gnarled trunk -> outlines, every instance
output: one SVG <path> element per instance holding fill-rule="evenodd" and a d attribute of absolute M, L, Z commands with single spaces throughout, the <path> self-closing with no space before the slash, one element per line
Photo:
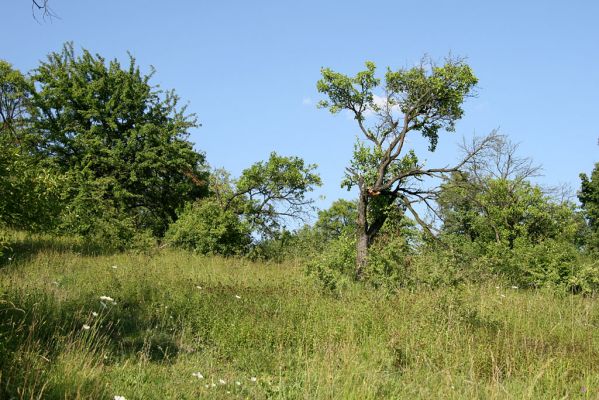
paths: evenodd
<path fill-rule="evenodd" d="M 367 265 L 368 248 L 370 243 L 368 232 L 367 210 L 368 204 L 368 195 L 366 191 L 361 188 L 358 203 L 357 234 L 356 251 L 355 280 L 361 280 L 363 276 L 363 273 Z"/>

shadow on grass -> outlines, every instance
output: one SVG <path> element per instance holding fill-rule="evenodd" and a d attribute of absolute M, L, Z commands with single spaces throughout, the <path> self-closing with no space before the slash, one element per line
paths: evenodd
<path fill-rule="evenodd" d="M 80 254 L 84 256 L 107 255 L 115 254 L 121 252 L 122 250 L 112 248 L 67 237 L 61 237 L 48 234 L 35 234 L 15 232 L 0 257 L 0 268 L 3 268 L 11 262 L 16 260 L 23 261 L 28 261 L 36 257 L 37 254 L 45 252 L 68 253 Z"/>
<path fill-rule="evenodd" d="M 150 319 L 139 303 L 132 301 L 114 306 L 105 302 L 100 303 L 96 298 L 79 299 L 59 302 L 53 295 L 42 291 L 30 291 L 14 288 L 4 288 L 0 295 L 0 398 L 48 398 L 52 399 L 79 398 L 80 389 L 85 388 L 87 393 L 93 393 L 90 398 L 105 398 L 106 382 L 102 381 L 101 373 L 95 378 L 81 371 L 99 369 L 102 365 L 109 364 L 133 357 L 151 362 L 169 363 L 175 360 L 180 350 L 174 335 L 175 327 L 166 325 L 156 326 L 156 318 Z M 84 368 L 74 368 L 67 360 L 74 357 Z"/>

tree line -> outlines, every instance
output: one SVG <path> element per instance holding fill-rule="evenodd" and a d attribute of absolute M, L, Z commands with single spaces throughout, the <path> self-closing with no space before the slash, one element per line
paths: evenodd
<path fill-rule="evenodd" d="M 151 84 L 154 71 L 144 75 L 131 55 L 125 65 L 85 50 L 78 53 L 70 42 L 51 54 L 33 70 L 25 73 L 0 60 L 0 229 L 45 232 L 76 237 L 89 248 L 104 251 L 153 248 L 158 244 L 187 248 L 200 253 L 280 259 L 291 257 L 310 259 L 309 268 L 325 286 L 334 289 L 349 279 L 392 287 L 415 283 L 428 284 L 494 275 L 528 286 L 556 285 L 578 291 L 593 291 L 599 282 L 599 266 L 593 260 L 599 246 L 599 163 L 590 176 L 581 174 L 580 207 L 531 182 L 540 169 L 520 154 L 507 137 L 494 132 L 461 145 L 462 157 L 453 164 L 429 166 L 406 144 L 414 134 L 424 137 L 434 152 L 440 135 L 455 131 L 455 123 L 464 116 L 463 104 L 473 93 L 478 79 L 466 61 L 449 57 L 440 65 L 427 58 L 413 68 L 388 69 L 382 78 L 377 77 L 375 64 L 367 61 L 365 69 L 351 77 L 324 67 L 316 88 L 324 97 L 319 106 L 333 113 L 350 112 L 359 135 L 342 186 L 358 191 L 356 201 L 338 200 L 327 210 L 319 211 L 316 223 L 291 232 L 285 228 L 290 219 L 306 220 L 314 205 L 309 193 L 322 183 L 314 165 L 294 156 L 283 156 L 273 152 L 267 160 L 256 162 L 234 178 L 225 170 L 211 170 L 203 153 L 189 141 L 189 131 L 199 125 L 196 115 L 187 111 L 174 90 L 163 90 Z M 8 240 L 0 239 L 0 248 L 10 252 Z"/>

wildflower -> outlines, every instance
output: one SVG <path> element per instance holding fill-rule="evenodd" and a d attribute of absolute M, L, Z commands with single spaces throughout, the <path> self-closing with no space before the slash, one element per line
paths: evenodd
<path fill-rule="evenodd" d="M 97 317 L 99 314 L 96 312 L 92 312 L 92 316 L 95 317 Z"/>
<path fill-rule="evenodd" d="M 127 399 L 123 396 L 115 395 L 114 398 L 114 400 L 125 400 Z"/>
<path fill-rule="evenodd" d="M 518 289 L 518 286 L 511 286 L 512 289 Z"/>
<path fill-rule="evenodd" d="M 257 381 L 257 378 L 256 377 L 252 377 L 251 376 L 250 381 L 255 382 Z"/>
<path fill-rule="evenodd" d="M 241 386 L 241 382 L 237 381 L 234 383 L 238 386 Z"/>
<path fill-rule="evenodd" d="M 219 379 L 219 382 L 221 385 L 225 385 L 226 383 L 226 381 L 222 379 Z"/>
<path fill-rule="evenodd" d="M 12 261 L 12 257 L 8 257 L 8 261 Z"/>
<path fill-rule="evenodd" d="M 499 286 L 495 286 L 496 289 L 500 289 L 500 287 Z"/>
<path fill-rule="evenodd" d="M 191 376 L 197 377 L 199 379 L 204 379 L 204 376 L 199 372 L 195 372 L 191 374 L 193 375 Z"/>
<path fill-rule="evenodd" d="M 237 295 L 235 295 L 236 300 L 237 299 L 241 299 L 241 296 Z"/>
<path fill-rule="evenodd" d="M 209 388 L 210 385 L 209 384 L 205 384 L 205 388 Z"/>
<path fill-rule="evenodd" d="M 100 300 L 104 301 L 113 302 L 114 302 L 114 299 L 110 298 L 112 297 L 104 296 L 100 296 Z"/>
<path fill-rule="evenodd" d="M 89 330 L 91 327 L 89 325 L 85 324 L 81 327 L 85 330 Z"/>
<path fill-rule="evenodd" d="M 117 267 L 118 266 L 114 265 L 110 268 L 115 269 L 117 269 Z"/>
<path fill-rule="evenodd" d="M 504 298 L 507 297 L 503 294 L 501 294 L 500 297 Z"/>
<path fill-rule="evenodd" d="M 201 290 L 203 288 L 200 286 L 196 286 L 197 289 Z"/>
<path fill-rule="evenodd" d="M 212 382 L 211 387 L 216 387 L 217 386 L 214 382 L 213 384 Z"/>

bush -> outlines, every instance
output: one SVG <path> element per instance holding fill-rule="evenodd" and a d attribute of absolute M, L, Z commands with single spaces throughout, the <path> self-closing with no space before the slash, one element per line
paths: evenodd
<path fill-rule="evenodd" d="M 220 204 L 210 199 L 206 199 L 185 206 L 177 221 L 171 224 L 165 236 L 166 244 L 187 249 L 203 254 L 218 254 L 226 256 L 246 254 L 251 241 L 250 228 L 232 211 L 223 209 Z"/>
<path fill-rule="evenodd" d="M 111 179 L 100 179 L 80 184 L 76 194 L 68 204 L 63 212 L 59 229 L 61 234 L 70 234 L 82 240 L 83 244 L 91 250 L 101 252 L 122 251 L 127 249 L 144 250 L 154 247 L 156 242 L 150 231 L 139 227 L 134 217 L 126 214 L 124 210 L 112 196 L 113 190 Z"/>

